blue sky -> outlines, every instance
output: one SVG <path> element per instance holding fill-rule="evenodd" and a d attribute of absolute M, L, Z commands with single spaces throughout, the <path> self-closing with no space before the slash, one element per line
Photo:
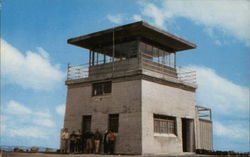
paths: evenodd
<path fill-rule="evenodd" d="M 197 93 L 197 104 L 212 108 L 214 124 L 214 149 L 219 150 L 249 151 L 249 96 L 250 74 L 249 70 L 250 64 L 250 1 L 246 0 L 233 1 L 227 0 L 214 1 L 210 0 L 198 1 L 193 0 L 187 1 L 125 0 L 18 0 L 3 0 L 1 10 L 2 14 L 1 29 L 1 145 L 47 146 L 55 148 L 59 147 L 59 131 L 63 126 L 63 119 L 66 96 L 65 78 L 68 62 L 74 65 L 87 62 L 87 50 L 70 45 L 66 43 L 69 38 L 137 21 L 142 20 L 190 41 L 197 45 L 197 49 L 177 53 L 177 65 L 191 67 L 197 71 L 197 82 L 199 86 Z"/>

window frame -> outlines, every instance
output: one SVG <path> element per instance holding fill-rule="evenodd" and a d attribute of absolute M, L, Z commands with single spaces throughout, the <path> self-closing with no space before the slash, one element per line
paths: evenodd
<path fill-rule="evenodd" d="M 154 114 L 153 117 L 153 125 L 154 133 L 159 134 L 163 134 L 176 135 L 177 137 L 177 128 L 176 117 L 172 116 L 162 115 L 158 114 Z"/>
<path fill-rule="evenodd" d="M 93 83 L 92 86 L 92 96 L 99 96 L 108 95 L 112 93 L 112 81 L 104 81 L 106 82 L 101 82 Z"/>

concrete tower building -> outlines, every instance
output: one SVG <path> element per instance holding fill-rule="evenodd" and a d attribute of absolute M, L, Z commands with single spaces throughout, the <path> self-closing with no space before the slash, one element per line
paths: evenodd
<path fill-rule="evenodd" d="M 212 149 L 212 131 L 211 110 L 204 107 L 196 106 L 195 93 L 197 87 L 195 83 L 196 79 L 195 71 L 188 71 L 176 66 L 176 53 L 183 50 L 194 49 L 196 45 L 162 30 L 156 28 L 144 22 L 138 22 L 74 38 L 68 40 L 69 43 L 89 50 L 89 63 L 75 66 L 68 65 L 68 77 L 66 83 L 68 88 L 64 128 L 68 128 L 71 131 L 81 129 L 82 131 L 89 130 L 95 131 L 97 129 L 103 131 L 109 129 L 115 130 L 116 135 L 115 152 L 123 154 L 173 154 L 187 152 L 193 152 L 197 149 Z"/>

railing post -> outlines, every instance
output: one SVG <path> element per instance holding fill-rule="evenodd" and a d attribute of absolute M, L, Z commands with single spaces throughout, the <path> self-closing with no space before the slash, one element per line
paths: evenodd
<path fill-rule="evenodd" d="M 161 70 L 163 78 L 164 78 L 164 73 L 165 75 L 164 71 L 164 67 L 163 56 L 164 55 L 162 51 L 159 51 L 159 48 L 158 51 L 159 57 L 160 55 L 162 60 L 161 61 Z"/>
<path fill-rule="evenodd" d="M 98 66 L 99 60 L 99 53 L 97 53 L 97 59 L 96 60 Z"/>
<path fill-rule="evenodd" d="M 115 49 L 115 28 L 113 28 L 113 33 L 112 38 L 113 42 L 113 46 L 112 51 L 113 49 L 112 54 L 112 77 L 114 74 L 114 63 Z"/>
<path fill-rule="evenodd" d="M 95 51 L 92 51 L 92 66 L 96 65 L 95 64 Z"/>
<path fill-rule="evenodd" d="M 70 63 L 68 63 L 67 68 L 67 80 L 71 79 L 70 78 L 69 74 L 70 76 Z"/>
<path fill-rule="evenodd" d="M 176 51 L 174 54 L 174 67 L 176 70 Z"/>
<path fill-rule="evenodd" d="M 89 52 L 89 66 L 91 66 L 91 62 L 92 58 L 91 59 L 92 55 L 92 53 L 91 55 L 92 51 L 90 49 Z"/>
<path fill-rule="evenodd" d="M 212 121 L 212 114 L 211 109 L 209 109 L 210 117 L 210 121 Z"/>
<path fill-rule="evenodd" d="M 180 76 L 178 75 L 180 75 L 179 72 L 180 74 L 179 70 L 180 72 L 179 67 L 176 67 L 177 79 L 178 81 L 179 79 Z"/>
<path fill-rule="evenodd" d="M 137 43 L 138 43 L 137 46 L 138 44 L 137 50 L 138 48 L 138 57 L 137 55 L 138 59 L 138 69 L 142 71 L 143 67 L 143 63 L 142 52 L 140 48 L 141 43 L 140 42 L 138 38 Z"/>

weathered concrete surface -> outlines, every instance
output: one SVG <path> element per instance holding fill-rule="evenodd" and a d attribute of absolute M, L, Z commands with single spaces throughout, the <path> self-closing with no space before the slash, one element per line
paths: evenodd
<path fill-rule="evenodd" d="M 109 114 L 119 114 L 119 129 L 116 140 L 116 145 L 115 152 L 125 154 L 141 154 L 141 81 L 139 80 L 126 81 L 120 82 L 116 80 L 112 80 L 112 93 L 108 94 L 104 96 L 92 96 L 92 84 L 84 83 L 77 86 L 69 86 L 68 90 L 66 112 L 65 116 L 64 127 L 70 129 L 69 131 L 81 129 L 82 123 L 82 115 L 92 115 L 91 126 L 91 130 L 94 131 L 98 129 L 102 132 L 108 129 L 108 118 Z"/>
<path fill-rule="evenodd" d="M 201 155 L 193 154 L 175 155 L 141 155 L 108 155 L 90 154 L 54 154 L 36 153 L 25 153 L 7 152 L 3 152 L 0 157 L 211 157 L 211 155 Z M 231 157 L 229 156 L 225 156 L 226 157 Z M 224 157 L 224 156 L 220 156 L 220 157 Z M 236 157 L 238 156 L 233 156 Z M 244 156 L 239 156 L 242 157 Z"/>
<path fill-rule="evenodd" d="M 159 84 L 153 82 L 142 80 L 142 154 L 146 154 L 151 153 L 149 154 L 166 153 L 164 154 L 183 153 L 182 146 L 182 125 L 181 118 L 195 119 L 195 92 L 191 91 L 184 90 L 177 88 L 170 87 L 165 85 Z M 176 117 L 176 127 L 177 132 L 176 136 L 170 136 L 168 137 L 154 134 L 153 114 L 158 114 L 171 116 Z"/>
<path fill-rule="evenodd" d="M 109 79 L 105 79 L 105 81 L 112 81 L 112 93 L 101 96 L 92 96 L 92 82 L 86 81 L 76 83 L 68 84 L 67 102 L 64 127 L 70 129 L 70 131 L 81 129 L 82 125 L 82 115 L 92 115 L 91 130 L 99 129 L 102 132 L 108 128 L 108 114 L 119 114 L 119 131 L 117 135 L 115 152 L 122 154 L 157 154 L 161 153 L 168 154 L 177 154 L 183 153 L 182 126 L 182 118 L 194 120 L 193 128 L 198 128 L 198 118 L 196 114 L 195 89 L 194 87 L 186 88 L 181 84 L 178 86 L 167 83 L 167 84 L 158 81 L 153 78 L 144 78 L 143 75 L 137 75 L 135 76 Z M 176 117 L 176 136 L 171 136 L 167 137 L 166 135 L 161 136 L 154 134 L 154 122 L 153 115 L 158 114 Z M 200 148 L 201 143 L 199 141 L 200 129 L 195 129 L 191 136 L 196 136 L 190 143 L 193 147 Z M 208 144 L 212 144 L 211 140 Z"/>

